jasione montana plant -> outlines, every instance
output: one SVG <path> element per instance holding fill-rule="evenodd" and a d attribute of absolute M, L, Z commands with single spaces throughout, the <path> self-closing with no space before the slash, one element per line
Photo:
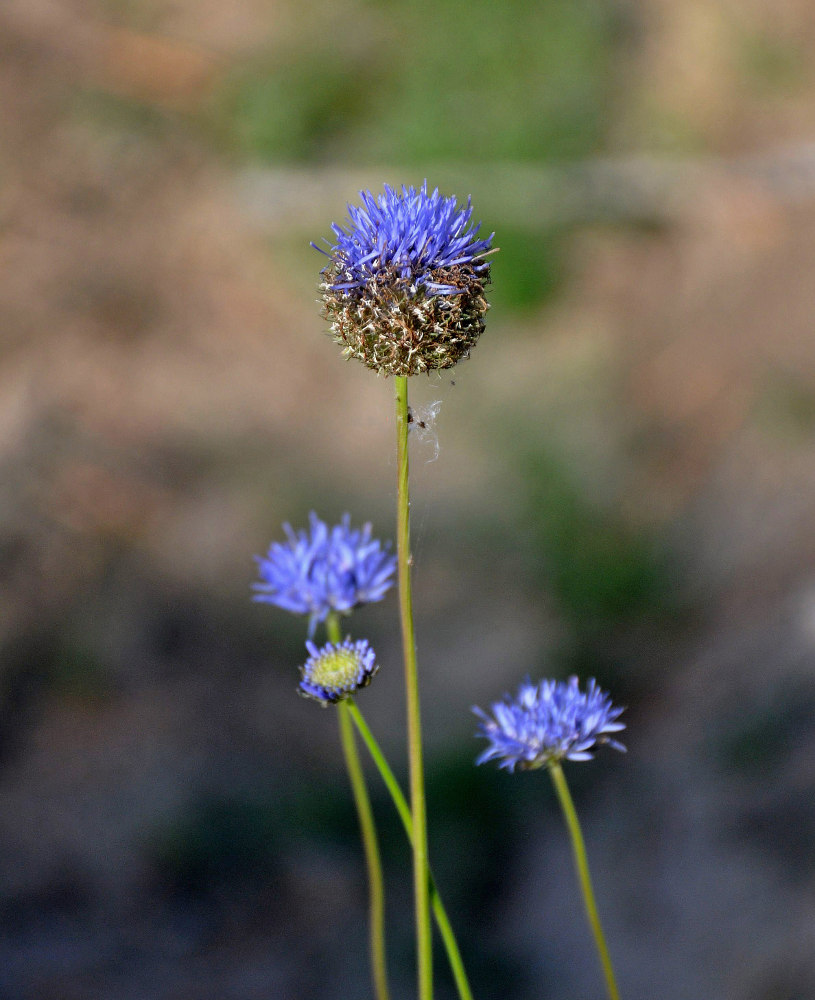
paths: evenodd
<path fill-rule="evenodd" d="M 431 1000 L 433 993 L 431 912 L 435 918 L 461 1000 L 474 997 L 456 940 L 429 866 L 417 657 L 412 606 L 408 440 L 410 420 L 407 378 L 451 367 L 468 356 L 484 331 L 494 234 L 480 237 L 480 224 L 473 224 L 470 199 L 463 205 L 423 186 L 386 187 L 379 196 L 363 190 L 344 224 L 332 224 L 333 237 L 313 246 L 327 257 L 320 283 L 324 317 L 346 358 L 355 358 L 379 374 L 395 378 L 397 477 L 396 556 L 373 535 L 370 524 L 354 530 L 347 514 L 333 527 L 312 513 L 308 530 L 284 526 L 286 540 L 272 543 L 265 557 L 259 557 L 255 599 L 307 617 L 306 660 L 300 671 L 299 693 L 338 711 L 342 746 L 360 824 L 368 874 L 371 971 L 376 1000 L 389 998 L 385 940 L 384 889 L 376 830 L 353 729 L 364 742 L 386 785 L 412 847 L 418 999 Z M 475 709 L 481 720 L 478 734 L 489 741 L 477 763 L 493 759 L 508 770 L 549 770 L 571 835 L 577 874 L 611 1000 L 619 997 L 591 886 L 582 835 L 563 774 L 562 761 L 590 759 L 593 748 L 604 743 L 624 749 L 611 735 L 625 727 L 617 720 L 621 712 L 591 679 L 584 692 L 575 677 L 568 682 L 523 683 L 516 698 L 494 703 L 491 715 Z M 406 729 L 410 790 L 407 799 L 356 703 L 355 694 L 370 683 L 380 666 L 368 640 L 344 635 L 340 623 L 360 605 L 384 599 L 397 574 L 407 713 Z M 320 625 L 326 633 L 322 647 L 313 641 Z"/>

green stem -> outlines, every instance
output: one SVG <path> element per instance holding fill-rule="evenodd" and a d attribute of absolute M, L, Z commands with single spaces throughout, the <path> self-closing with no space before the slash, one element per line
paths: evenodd
<path fill-rule="evenodd" d="M 429 911 L 427 828 L 417 663 L 412 605 L 409 509 L 408 414 L 407 377 L 395 376 L 397 447 L 397 549 L 400 611 L 405 677 L 411 812 L 414 832 L 412 840 L 417 951 L 418 1000 L 432 1000 L 433 986 L 431 921 Z"/>
<path fill-rule="evenodd" d="M 585 846 L 580 826 L 571 796 L 560 763 L 555 762 L 547 765 L 570 833 L 575 864 L 583 896 L 586 911 L 604 973 L 608 993 L 610 1000 L 621 1000 L 617 986 L 609 954 L 598 913 L 590 876 Z"/>
<path fill-rule="evenodd" d="M 372 979 L 377 1000 L 388 1000 L 389 996 L 386 961 L 384 883 L 375 824 L 353 731 L 353 725 L 347 701 L 339 701 L 337 707 L 341 744 L 359 821 L 367 869 L 369 888 L 369 926 Z M 329 641 L 337 645 L 341 640 L 341 636 L 338 615 L 333 612 L 326 621 L 326 629 Z"/>
<path fill-rule="evenodd" d="M 351 698 L 346 701 L 350 714 L 378 769 L 394 803 L 410 842 L 413 842 L 413 821 L 407 801 L 376 740 L 357 706 Z M 427 872 L 431 905 L 448 957 L 449 962 L 461 1000 L 473 1000 L 472 994 L 454 933 L 431 872 L 429 868 Z"/>

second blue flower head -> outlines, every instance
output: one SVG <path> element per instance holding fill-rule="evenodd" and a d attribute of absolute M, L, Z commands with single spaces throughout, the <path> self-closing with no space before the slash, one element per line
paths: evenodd
<path fill-rule="evenodd" d="M 252 586 L 255 591 L 254 600 L 274 604 L 293 613 L 310 615 L 310 632 L 332 612 L 347 613 L 357 606 L 381 600 L 393 583 L 396 561 L 387 544 L 373 538 L 371 524 L 366 524 L 360 529 L 351 528 L 349 515 L 345 514 L 338 525 L 330 527 L 312 511 L 309 530 L 294 531 L 288 524 L 283 525 L 287 541 L 272 543 L 265 557 L 257 557 L 260 581 Z"/>
<path fill-rule="evenodd" d="M 624 752 L 625 748 L 609 735 L 625 728 L 617 719 L 624 709 L 613 705 L 609 696 L 590 678 L 585 692 L 581 691 L 576 677 L 571 677 L 568 682 L 544 680 L 535 686 L 528 680 L 521 685 L 515 700 L 508 697 L 492 705 L 492 717 L 477 707 L 473 710 L 482 720 L 478 734 L 489 740 L 489 747 L 476 759 L 478 764 L 497 758 L 500 767 L 511 771 L 536 769 L 565 759 L 579 761 L 591 759 L 594 746 L 604 743 Z"/>

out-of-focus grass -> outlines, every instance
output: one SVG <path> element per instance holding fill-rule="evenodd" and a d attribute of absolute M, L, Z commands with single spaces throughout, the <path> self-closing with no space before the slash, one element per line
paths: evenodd
<path fill-rule="evenodd" d="M 571 479 L 563 464 L 550 454 L 542 451 L 528 456 L 524 462 L 526 494 L 522 515 L 528 526 L 530 571 L 539 578 L 540 584 L 552 591 L 564 616 L 582 629 L 590 629 L 616 622 L 632 622 L 647 616 L 664 613 L 670 606 L 665 563 L 654 541 L 625 524 L 614 512 L 592 504 Z"/>
<path fill-rule="evenodd" d="M 580 157 L 602 148 L 606 130 L 616 49 L 622 36 L 621 21 L 614 4 L 581 0 L 555 0 L 533 5 L 517 0 L 502 4 L 442 0 L 434 5 L 371 3 L 357 12 L 354 46 L 327 45 L 324 32 L 314 40 L 305 28 L 302 39 L 283 55 L 274 51 L 228 78 L 213 105 L 224 137 L 240 154 L 268 162 L 337 159 L 347 163 L 397 163 L 407 166 L 449 162 L 536 161 Z"/>
<path fill-rule="evenodd" d="M 379 88 L 378 71 L 344 61 L 332 53 L 306 50 L 291 53 L 285 60 L 277 57 L 257 61 L 237 71 L 227 82 L 215 106 L 215 117 L 221 137 L 239 155 L 270 163 L 323 160 L 330 149 L 368 118 L 370 95 Z"/>
<path fill-rule="evenodd" d="M 567 234 L 559 228 L 549 228 L 543 231 L 529 231 L 502 224 L 495 238 L 501 250 L 491 259 L 492 286 L 490 292 L 490 302 L 500 311 L 524 311 L 540 306 L 557 295 L 561 288 L 565 273 L 564 245 Z"/>

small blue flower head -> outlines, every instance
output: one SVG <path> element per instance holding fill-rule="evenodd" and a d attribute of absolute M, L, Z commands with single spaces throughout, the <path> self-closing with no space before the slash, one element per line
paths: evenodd
<path fill-rule="evenodd" d="M 494 235 L 479 239 L 480 224 L 473 226 L 470 200 L 461 208 L 454 197 L 442 197 L 437 188 L 429 195 L 426 180 L 420 189 L 402 186 L 401 192 L 386 185 L 383 193 L 374 198 L 370 191 L 361 191 L 361 206 L 348 206 L 349 219 L 344 226 L 332 224 L 335 241 L 324 254 L 329 258 L 321 285 L 325 318 L 329 320 L 336 343 L 343 345 L 345 357 L 355 357 L 377 372 L 402 376 L 450 367 L 466 356 L 484 329 L 484 315 L 489 307 L 483 293 L 491 275 L 487 257 Z"/>
<path fill-rule="evenodd" d="M 349 637 L 340 645 L 329 643 L 319 649 L 310 641 L 305 643 L 310 657 L 300 669 L 302 677 L 298 690 L 303 695 L 321 702 L 324 706 L 347 698 L 360 689 L 368 685 L 378 669 L 373 651 L 366 640 L 352 642 Z"/>
<path fill-rule="evenodd" d="M 357 606 L 381 600 L 392 584 L 397 559 L 388 552 L 388 546 L 373 538 L 371 524 L 365 524 L 362 529 L 351 529 L 349 515 L 345 514 L 339 524 L 329 528 L 313 511 L 310 515 L 310 529 L 294 532 L 288 523 L 283 526 L 288 541 L 272 543 L 265 557 L 256 557 L 261 582 L 253 584 L 255 601 L 270 603 L 289 611 L 310 616 L 310 637 L 318 622 L 323 622 L 331 612 L 348 613 Z"/>
<path fill-rule="evenodd" d="M 490 745 L 475 761 L 479 764 L 497 758 L 501 768 L 530 770 L 563 760 L 584 761 L 592 758 L 591 749 L 605 743 L 623 752 L 626 748 L 607 735 L 625 729 L 625 724 L 616 721 L 624 709 L 613 706 L 609 696 L 598 688 L 593 678 L 589 680 L 585 693 L 580 691 L 577 677 L 571 677 L 568 682 L 545 680 L 534 686 L 528 680 L 520 686 L 517 697 L 513 700 L 505 695 L 505 700 L 492 705 L 493 718 L 478 708 L 472 709 L 482 720 L 477 735 L 489 739 Z"/>

